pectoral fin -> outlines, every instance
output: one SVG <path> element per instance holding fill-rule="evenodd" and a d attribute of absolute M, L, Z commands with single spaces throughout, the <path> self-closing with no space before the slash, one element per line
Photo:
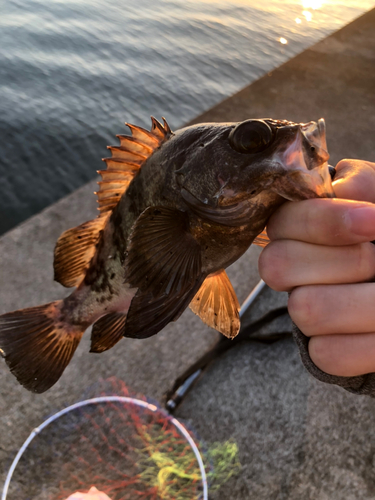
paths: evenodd
<path fill-rule="evenodd" d="M 203 322 L 212 328 L 217 330 L 229 338 L 233 338 L 238 334 L 240 327 L 239 311 L 240 307 L 238 300 L 231 283 L 225 271 L 221 270 L 208 276 L 205 280 L 190 304 L 191 310 L 200 317 Z"/>
<path fill-rule="evenodd" d="M 189 231 L 189 222 L 188 217 L 184 212 L 164 207 L 150 207 L 143 212 L 137 220 L 132 231 L 125 267 L 126 281 L 138 291 L 131 303 L 127 316 L 124 335 L 128 337 L 145 338 L 157 333 L 168 323 L 177 319 L 186 308 L 199 288 L 205 277 L 202 271 L 200 246 Z"/>
<path fill-rule="evenodd" d="M 170 321 L 176 321 L 187 307 L 201 285 L 204 276 L 193 287 L 178 296 L 172 295 L 168 295 L 154 298 L 151 292 L 141 292 L 139 289 L 134 297 L 128 312 L 125 327 L 124 336 L 132 338 L 147 338 L 156 334 L 166 326 Z"/>
<path fill-rule="evenodd" d="M 132 230 L 125 267 L 126 280 L 133 288 L 138 288 L 143 292 L 150 292 L 152 297 L 173 296 L 181 296 L 193 288 L 201 277 L 201 251 L 200 246 L 189 231 L 189 222 L 188 217 L 185 213 L 178 210 L 164 207 L 150 207 L 139 216 Z"/>

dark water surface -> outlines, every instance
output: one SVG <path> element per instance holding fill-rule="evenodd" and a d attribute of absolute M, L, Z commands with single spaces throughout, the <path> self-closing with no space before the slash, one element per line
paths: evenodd
<path fill-rule="evenodd" d="M 106 146 L 117 142 L 115 134 L 126 133 L 125 121 L 149 127 L 149 115 L 165 116 L 174 129 L 356 17 L 375 5 L 373 0 L 345 1 L 330 0 L 276 1 L 261 2 L 252 0 L 158 0 L 6 0 L 0 3 L 0 233 L 4 232 L 94 177 L 103 165 L 99 159 L 107 155 Z"/>

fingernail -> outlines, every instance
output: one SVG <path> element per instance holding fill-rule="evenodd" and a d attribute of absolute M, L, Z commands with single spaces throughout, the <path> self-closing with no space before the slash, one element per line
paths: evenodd
<path fill-rule="evenodd" d="M 354 207 L 350 209 L 345 213 L 343 217 L 345 223 L 350 231 L 355 234 L 361 236 L 368 237 L 370 241 L 375 239 L 375 205 L 369 205 L 365 206 L 360 206 Z"/>

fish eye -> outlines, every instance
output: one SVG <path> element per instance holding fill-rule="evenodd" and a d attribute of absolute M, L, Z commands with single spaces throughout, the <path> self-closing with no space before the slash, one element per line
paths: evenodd
<path fill-rule="evenodd" d="M 229 145 L 237 152 L 250 154 L 262 152 L 264 150 L 269 146 L 273 139 L 273 133 L 271 127 L 266 122 L 259 120 L 247 120 L 237 125 L 229 134 Z"/>

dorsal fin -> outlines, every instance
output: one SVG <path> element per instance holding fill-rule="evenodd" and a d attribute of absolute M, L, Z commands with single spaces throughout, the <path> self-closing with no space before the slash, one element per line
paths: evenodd
<path fill-rule="evenodd" d="M 102 181 L 98 182 L 99 189 L 97 193 L 100 214 L 98 218 L 66 231 L 61 235 L 56 244 L 54 265 L 55 275 L 55 280 L 67 287 L 77 286 L 82 279 L 95 253 L 95 245 L 99 242 L 100 233 L 104 228 L 110 214 L 120 199 L 146 159 L 173 134 L 164 117 L 162 126 L 155 118 L 151 117 L 152 124 L 151 131 L 126 123 L 130 130 L 132 135 L 118 135 L 120 146 L 109 146 L 112 156 L 104 159 L 108 169 L 97 172 L 102 176 Z"/>
<path fill-rule="evenodd" d="M 100 190 L 96 193 L 98 196 L 99 210 L 102 215 L 112 210 L 117 204 L 130 183 L 144 162 L 159 146 L 169 138 L 172 132 L 166 120 L 163 117 L 163 125 L 153 117 L 151 117 L 152 124 L 150 132 L 144 129 L 128 123 L 125 123 L 130 129 L 132 135 L 118 135 L 120 142 L 120 146 L 109 146 L 112 156 L 109 158 L 103 158 L 107 166 L 107 170 L 97 172 L 101 175 L 104 182 L 99 182 Z M 120 175 L 116 176 L 114 172 L 119 172 Z"/>
<path fill-rule="evenodd" d="M 265 228 L 253 241 L 253 245 L 254 244 L 258 246 L 263 247 L 267 246 L 270 241 L 269 239 Z"/>
<path fill-rule="evenodd" d="M 101 230 L 103 230 L 108 218 L 109 214 L 105 217 L 99 217 L 64 232 L 59 238 L 56 244 L 54 254 L 54 279 L 66 287 L 70 287 L 77 286 L 84 276 L 85 271 L 88 267 L 95 252 L 96 245 L 99 239 Z"/>

